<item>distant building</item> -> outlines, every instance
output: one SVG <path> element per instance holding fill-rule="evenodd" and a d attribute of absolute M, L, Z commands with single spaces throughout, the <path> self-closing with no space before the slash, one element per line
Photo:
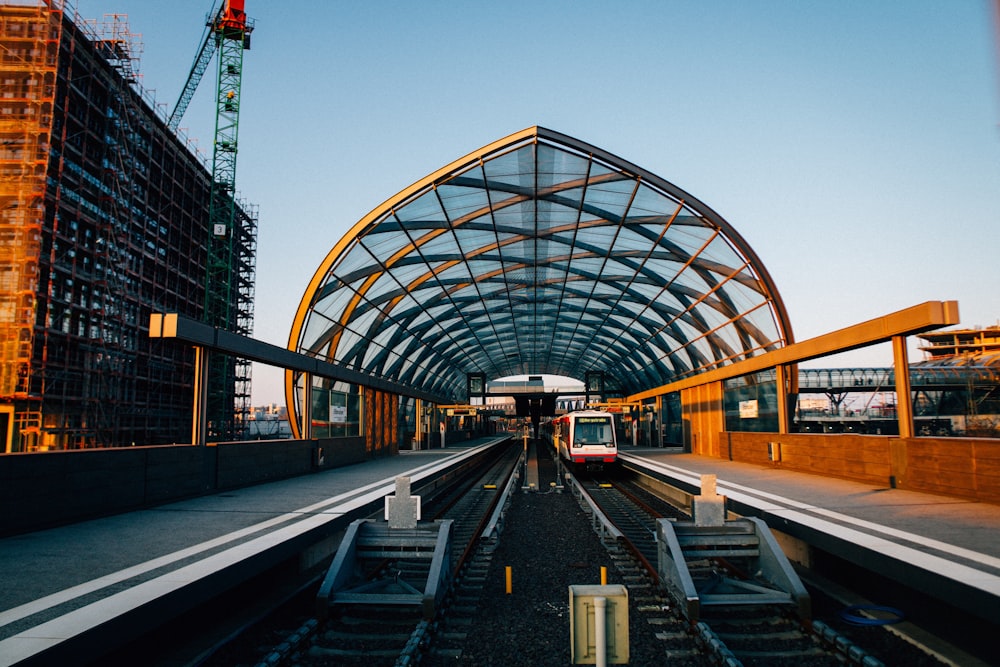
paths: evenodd
<path fill-rule="evenodd" d="M 263 419 L 252 419 L 247 422 L 244 437 L 247 440 L 264 440 L 287 439 L 292 438 L 291 428 L 287 418 L 287 413 L 281 416 L 273 415 Z"/>
<path fill-rule="evenodd" d="M 250 413 L 250 420 L 255 421 L 260 421 L 287 420 L 287 407 L 282 404 L 271 403 L 267 405 L 253 407 Z"/>
<path fill-rule="evenodd" d="M 830 409 L 830 402 L 828 398 L 822 397 L 822 398 L 803 396 L 799 396 L 797 400 L 797 408 L 800 412 L 819 413 L 827 413 Z"/>
<path fill-rule="evenodd" d="M 1000 325 L 984 328 L 947 330 L 925 333 L 918 336 L 923 342 L 918 348 L 928 356 L 925 360 L 911 365 L 911 373 L 933 373 L 955 377 L 948 391 L 924 392 L 915 403 L 915 410 L 948 416 L 951 422 L 949 432 L 970 436 L 1000 438 Z"/>
<path fill-rule="evenodd" d="M 913 365 L 918 366 L 967 366 L 1000 367 L 1000 326 L 973 329 L 957 329 L 920 334 L 918 338 L 926 342 L 918 348 L 927 354 L 928 359 L 924 362 Z"/>
<path fill-rule="evenodd" d="M 192 350 L 168 340 L 149 340 L 147 329 L 151 312 L 168 310 L 201 320 L 205 309 L 205 284 L 211 174 L 145 98 L 136 81 L 131 36 L 119 16 L 104 26 L 80 22 L 55 1 L 35 6 L 0 5 L 0 352 L 0 442 L 6 452 L 189 442 L 194 369 Z M 248 334 L 252 327 L 257 213 L 239 202 L 231 242 L 231 272 L 238 318 L 233 330 Z M 249 399 L 249 362 L 232 362 L 224 392 L 233 422 L 213 425 L 215 439 L 229 439 L 241 431 Z"/>

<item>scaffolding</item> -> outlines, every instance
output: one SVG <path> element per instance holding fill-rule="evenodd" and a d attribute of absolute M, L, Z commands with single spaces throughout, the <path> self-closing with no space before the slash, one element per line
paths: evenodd
<path fill-rule="evenodd" d="M 39 263 L 45 207 L 46 172 L 59 47 L 61 12 L 39 7 L 8 7 L 0 17 L 0 76 L 2 80 L 2 99 L 0 103 L 0 242 L 0 397 L 28 400 L 31 380 L 37 290 L 39 285 Z M 14 428 L 32 446 L 39 436 L 40 414 L 38 401 L 26 402 L 14 414 Z"/>
<path fill-rule="evenodd" d="M 193 351 L 150 341 L 146 334 L 150 312 L 177 311 L 202 320 L 204 313 L 212 177 L 202 158 L 191 153 L 187 142 L 169 129 L 138 83 L 137 59 L 141 44 L 123 15 L 109 15 L 102 21 L 86 22 L 64 15 L 59 2 L 33 7 L 0 5 L 0 256 L 0 436 L 6 435 L 6 452 L 188 442 L 194 365 Z M 232 256 L 237 316 L 230 329 L 246 334 L 252 330 L 257 218 L 256 209 L 241 201 L 236 207 Z M 234 428 L 224 434 L 234 440 L 249 408 L 249 363 L 238 362 L 223 391 L 232 410 Z"/>

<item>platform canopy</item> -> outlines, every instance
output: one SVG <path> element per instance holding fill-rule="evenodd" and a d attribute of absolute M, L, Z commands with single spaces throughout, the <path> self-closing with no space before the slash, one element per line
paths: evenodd
<path fill-rule="evenodd" d="M 297 310 L 288 348 L 461 402 L 465 400 L 467 373 L 482 373 L 489 379 L 525 374 L 552 374 L 583 379 L 588 370 L 604 372 L 606 390 L 627 395 L 760 354 L 792 342 L 791 328 L 781 300 L 763 265 L 739 234 L 712 209 L 667 181 L 598 148 L 550 130 L 535 126 L 494 142 L 430 174 L 371 211 L 335 244 L 316 272 Z"/>

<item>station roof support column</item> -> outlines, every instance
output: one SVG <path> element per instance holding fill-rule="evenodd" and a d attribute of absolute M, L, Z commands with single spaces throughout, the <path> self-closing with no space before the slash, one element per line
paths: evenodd
<path fill-rule="evenodd" d="M 788 367 L 779 364 L 776 368 L 777 414 L 778 422 L 778 433 L 785 434 L 790 432 L 788 377 Z"/>
<path fill-rule="evenodd" d="M 209 351 L 202 346 L 195 346 L 195 369 L 192 424 L 192 444 L 198 446 L 205 446 L 207 442 L 207 427 L 208 361 Z"/>
<path fill-rule="evenodd" d="M 898 428 L 900 438 L 910 438 L 914 436 L 914 423 L 908 359 L 905 336 L 894 336 L 892 340 Z"/>

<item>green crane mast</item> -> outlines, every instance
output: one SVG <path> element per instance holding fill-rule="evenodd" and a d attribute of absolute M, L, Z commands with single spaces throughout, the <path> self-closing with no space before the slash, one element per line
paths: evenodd
<path fill-rule="evenodd" d="M 183 91 L 168 121 L 168 126 L 175 130 L 213 56 L 218 53 L 215 136 L 213 145 L 212 178 L 209 208 L 209 228 L 206 267 L 203 322 L 231 332 L 237 328 L 237 264 L 240 260 L 237 246 L 240 241 L 240 231 L 237 223 L 235 192 L 243 52 L 249 49 L 253 22 L 248 20 L 244 8 L 244 0 L 225 0 L 210 12 L 202 42 Z M 208 363 L 207 406 L 208 439 L 235 439 L 235 388 L 237 380 L 237 360 L 220 354 L 212 354 Z"/>

